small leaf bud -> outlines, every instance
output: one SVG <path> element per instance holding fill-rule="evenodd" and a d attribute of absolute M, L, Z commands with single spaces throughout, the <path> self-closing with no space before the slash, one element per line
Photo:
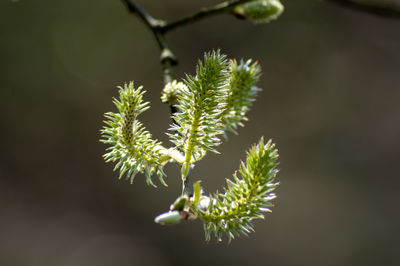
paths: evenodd
<path fill-rule="evenodd" d="M 174 225 L 179 223 L 185 218 L 179 211 L 175 210 L 174 211 L 170 211 L 159 215 L 156 217 L 154 221 L 159 224 L 164 225 Z"/>
<path fill-rule="evenodd" d="M 279 0 L 257 0 L 253 1 L 247 2 L 246 3 L 236 6 L 233 11 L 233 14 L 241 18 L 251 19 L 254 23 L 266 23 L 278 18 L 284 10 L 284 6 L 280 2 Z"/>
<path fill-rule="evenodd" d="M 161 100 L 163 103 L 167 103 L 170 105 L 176 105 L 178 96 L 182 90 L 188 90 L 186 85 L 182 82 L 177 82 L 175 79 L 174 81 L 167 83 L 163 89 L 161 96 Z"/>

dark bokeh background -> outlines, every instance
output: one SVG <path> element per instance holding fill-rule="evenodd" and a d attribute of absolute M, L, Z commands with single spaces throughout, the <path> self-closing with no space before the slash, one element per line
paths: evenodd
<path fill-rule="evenodd" d="M 281 158 L 278 196 L 276 206 L 266 220 L 255 222 L 256 233 L 237 239 L 230 244 L 213 241 L 205 243 L 201 221 L 194 221 L 167 228 L 153 223 L 153 217 L 164 211 L 180 192 L 179 170 L 176 165 L 167 166 L 169 189 L 161 186 L 157 189 L 146 186 L 143 176 L 138 176 L 132 186 L 126 181 L 117 179 L 111 164 L 105 164 L 102 158 L 105 146 L 98 142 L 104 112 L 113 110 L 112 97 L 117 95 L 117 86 L 131 79 L 147 89 L 146 99 L 151 101 L 152 108 L 142 115 L 142 120 L 155 137 L 168 144 L 165 132 L 170 123 L 168 106 L 161 104 L 159 98 L 162 82 L 158 48 L 151 34 L 141 21 L 128 13 L 121 1 L 36 1 L 22 0 L 18 3 L 2 0 L 0 4 L 0 121 L 1 125 L 0 180 L 0 266 L 9 266 L 198 265 L 400 265 L 400 216 L 399 212 L 400 194 L 399 166 L 400 150 L 400 20 L 381 18 L 314 0 L 285 0 L 286 11 L 280 19 L 270 24 L 258 26 L 224 15 L 175 31 L 167 36 L 171 47 L 179 58 L 180 64 L 176 69 L 177 76 L 182 77 L 185 72 L 193 73 L 195 62 L 206 51 L 219 48 L 231 58 L 255 58 L 263 66 L 263 76 L 259 85 L 264 89 L 249 116 L 249 120 L 238 136 L 233 136 L 219 148 L 223 155 L 209 155 L 196 166 L 192 176 L 201 179 L 208 192 L 223 188 L 225 176 L 229 178 L 245 155 L 245 150 L 262 136 L 274 139 L 280 150 Z M 177 18 L 219 1 L 148 0 L 140 2 L 157 17 L 169 19 Z"/>

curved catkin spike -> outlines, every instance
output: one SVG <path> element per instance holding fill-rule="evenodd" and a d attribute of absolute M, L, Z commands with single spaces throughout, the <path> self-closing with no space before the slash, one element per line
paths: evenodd
<path fill-rule="evenodd" d="M 234 175 L 234 181 L 228 180 L 226 189 L 224 194 L 214 194 L 207 208 L 203 210 L 198 208 L 193 209 L 195 213 L 199 216 L 204 223 L 206 240 L 210 239 L 213 234 L 218 240 L 226 233 L 229 241 L 240 234 L 247 234 L 254 230 L 251 221 L 254 219 L 263 219 L 265 212 L 270 212 L 269 208 L 274 205 L 270 201 L 276 197 L 272 192 L 279 185 L 275 181 L 278 170 L 277 168 L 278 152 L 271 140 L 265 144 L 262 137 L 258 144 L 252 147 L 247 153 L 247 158 L 245 163 L 241 163 L 239 170 L 239 177 L 236 172 Z"/>
<path fill-rule="evenodd" d="M 156 172 L 162 184 L 166 185 L 163 178 L 165 175 L 162 169 L 165 164 L 170 158 L 166 149 L 162 147 L 160 142 L 152 139 L 151 135 L 137 119 L 140 114 L 149 108 L 148 102 L 143 102 L 143 96 L 144 92 L 141 87 L 135 88 L 133 82 L 120 87 L 119 95 L 119 99 L 114 99 L 114 103 L 119 111 L 116 113 L 109 112 L 105 114 L 106 119 L 105 125 L 101 131 L 102 135 L 101 141 L 111 146 L 106 150 L 110 151 L 104 155 L 105 161 L 117 162 L 114 170 L 119 168 L 120 172 L 119 179 L 125 175 L 132 183 L 136 173 L 144 173 L 146 177 L 146 183 L 150 185 L 155 186 L 150 177 Z"/>
<path fill-rule="evenodd" d="M 257 94 L 261 89 L 255 86 L 259 80 L 261 75 L 261 69 L 258 63 L 250 59 L 246 61 L 240 60 L 239 65 L 236 60 L 231 60 L 229 64 L 229 71 L 227 87 L 226 104 L 220 116 L 221 117 L 224 131 L 230 131 L 236 133 L 237 126 L 243 126 L 242 122 L 247 120 L 246 114 L 249 110 L 257 95 Z"/>

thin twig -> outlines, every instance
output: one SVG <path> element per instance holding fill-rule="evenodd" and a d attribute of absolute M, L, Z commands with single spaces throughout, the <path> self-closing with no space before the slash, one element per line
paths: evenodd
<path fill-rule="evenodd" d="M 394 18 L 400 18 L 400 5 L 393 2 L 384 1 L 380 0 L 372 1 L 365 1 L 345 0 L 326 0 L 332 2 L 345 7 L 366 12 L 383 17 Z"/>
<path fill-rule="evenodd" d="M 244 3 L 249 1 L 251 0 L 232 0 L 224 2 L 208 8 L 205 8 L 196 13 L 167 24 L 161 28 L 163 32 L 167 32 L 175 29 L 182 26 L 194 23 L 203 19 L 216 15 L 230 12 L 236 5 Z"/>
<path fill-rule="evenodd" d="M 160 50 L 160 59 L 162 66 L 163 70 L 164 82 L 165 84 L 173 80 L 173 75 L 172 66 L 177 64 L 176 58 L 172 52 L 169 48 L 167 43 L 165 39 L 164 33 L 161 31 L 162 27 L 166 25 L 165 21 L 153 18 L 148 12 L 133 0 L 123 0 L 127 7 L 130 12 L 137 14 L 146 25 L 152 32 L 159 46 Z"/>
<path fill-rule="evenodd" d="M 141 19 L 151 28 L 153 28 L 160 24 L 162 25 L 166 23 L 165 22 L 154 18 L 143 8 L 137 3 L 135 1 L 129 0 L 123 0 L 123 1 L 127 6 L 128 10 L 132 13 L 134 13 L 138 14 Z"/>
<path fill-rule="evenodd" d="M 163 70 L 164 82 L 165 84 L 174 80 L 173 75 L 172 66 L 176 65 L 177 61 L 175 56 L 169 48 L 164 35 L 169 31 L 196 22 L 214 15 L 230 12 L 236 5 L 250 1 L 252 0 L 232 0 L 226 1 L 209 8 L 205 8 L 196 13 L 183 18 L 171 23 L 167 23 L 166 21 L 154 18 L 134 0 L 122 0 L 125 4 L 130 12 L 137 14 L 146 25 L 152 32 L 159 46 L 161 52 L 160 58 Z"/>

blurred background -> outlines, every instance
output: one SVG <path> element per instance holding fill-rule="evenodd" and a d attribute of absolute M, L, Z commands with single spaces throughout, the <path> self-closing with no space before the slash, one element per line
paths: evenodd
<path fill-rule="evenodd" d="M 162 87 L 162 79 L 158 48 L 151 33 L 137 17 L 129 14 L 121 1 L 98 0 L 94 1 L 23 0 L 16 2 L 1 0 L 0 5 L 0 120 L 1 124 L 0 197 L 0 266 L 207 265 L 400 265 L 400 175 L 400 20 L 379 17 L 316 0 L 284 0 L 285 12 L 279 19 L 269 24 L 256 26 L 228 15 L 221 15 L 172 32 L 166 37 L 180 61 L 174 72 L 179 79 L 186 73 L 193 74 L 196 61 L 206 51 L 219 48 L 230 58 L 252 58 L 259 61 L 263 69 L 263 77 L 259 85 L 263 90 L 248 116 L 246 126 L 219 147 L 220 155 L 210 154 L 196 165 L 191 177 L 201 179 L 207 193 L 220 189 L 245 157 L 245 151 L 262 136 L 274 139 L 280 151 L 280 185 L 273 210 L 266 219 L 255 222 L 256 233 L 238 238 L 231 243 L 205 242 L 201 221 L 186 222 L 173 227 L 163 227 L 153 222 L 155 216 L 167 210 L 181 190 L 178 165 L 166 166 L 168 189 L 161 185 L 156 189 L 146 185 L 144 176 L 138 174 L 133 185 L 125 180 L 118 180 L 112 164 L 105 164 L 102 158 L 105 146 L 99 141 L 104 112 L 115 110 L 111 98 L 117 96 L 117 86 L 131 80 L 147 89 L 145 99 L 151 102 L 152 108 L 140 117 L 155 138 L 170 146 L 165 133 L 170 124 L 169 107 L 160 103 L 159 98 Z M 156 17 L 173 20 L 220 1 L 149 0 L 137 1 Z"/>

